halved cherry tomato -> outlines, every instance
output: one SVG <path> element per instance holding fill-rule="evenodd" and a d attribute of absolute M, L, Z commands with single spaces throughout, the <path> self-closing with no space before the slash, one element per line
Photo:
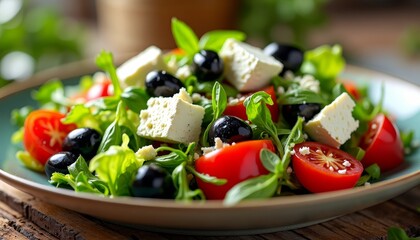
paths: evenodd
<path fill-rule="evenodd" d="M 316 142 L 305 142 L 298 144 L 294 147 L 295 154 L 292 157 L 292 161 L 293 169 L 298 180 L 305 188 L 311 192 L 317 193 L 350 188 L 354 187 L 363 172 L 363 167 L 360 162 L 344 151 Z"/>
<path fill-rule="evenodd" d="M 94 83 L 87 91 L 85 95 L 85 98 L 87 101 L 96 99 L 102 97 L 110 96 L 113 95 L 113 86 L 110 80 L 108 79 L 106 79 L 106 80 Z"/>
<path fill-rule="evenodd" d="M 232 104 L 228 104 L 224 112 L 224 116 L 225 115 L 235 116 L 247 121 L 246 109 L 243 103 L 244 103 L 244 98 L 242 101 L 242 99 L 237 102 L 238 103 Z M 277 99 L 275 91 L 273 86 L 271 86 L 264 89 L 262 90 L 270 94 L 271 98 L 272 99 L 274 104 L 272 105 L 267 105 L 267 106 L 270 111 L 272 120 L 277 123 L 279 116 L 279 108 L 277 104 Z M 248 94 L 244 96 L 246 97 L 252 94 Z"/>
<path fill-rule="evenodd" d="M 76 124 L 64 124 L 60 121 L 65 116 L 61 113 L 50 110 L 35 110 L 29 114 L 24 123 L 24 134 L 23 143 L 25 148 L 29 153 L 33 157 L 40 163 L 44 165 L 50 156 L 61 151 L 62 149 L 62 142 L 69 132 L 77 128 Z"/>
<path fill-rule="evenodd" d="M 390 120 L 390 119 L 383 114 L 380 114 L 373 119 L 369 124 L 368 132 L 362 137 L 359 146 L 366 151 L 365 155 L 361 162 L 366 167 L 367 167 L 377 162 L 382 172 L 387 171 L 392 169 L 396 167 L 402 163 L 404 158 L 404 154 L 403 145 L 397 128 Z"/>
<path fill-rule="evenodd" d="M 220 185 L 215 185 L 211 183 L 207 183 L 197 178 L 197 184 L 204 193 L 207 199 L 223 199 L 228 191 L 236 184 L 250 178 L 269 173 L 262 164 L 260 158 L 260 151 L 264 148 L 268 149 L 274 152 L 275 150 L 273 143 L 269 140 L 253 140 L 238 143 L 209 153 L 204 155 L 195 161 L 195 167 L 198 172 L 219 178 L 227 179 L 227 183 Z"/>

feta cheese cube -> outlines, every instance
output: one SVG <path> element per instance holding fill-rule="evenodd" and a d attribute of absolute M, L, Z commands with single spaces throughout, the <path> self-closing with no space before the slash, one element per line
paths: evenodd
<path fill-rule="evenodd" d="M 154 70 L 165 70 L 166 66 L 163 60 L 162 53 L 161 49 L 154 46 L 150 46 L 142 52 L 132 58 L 128 60 L 117 68 L 117 73 L 120 83 L 123 88 L 130 86 L 144 87 L 145 81 L 146 75 L 150 72 Z"/>
<path fill-rule="evenodd" d="M 351 138 L 351 133 L 357 129 L 359 125 L 359 122 L 353 118 L 352 113 L 355 104 L 351 97 L 346 93 L 343 93 L 330 104 L 325 107 L 311 120 L 305 125 L 304 129 L 309 136 L 314 140 L 337 148 Z"/>
<path fill-rule="evenodd" d="M 225 65 L 225 75 L 228 81 L 240 91 L 253 91 L 261 89 L 262 87 L 267 86 L 272 78 L 281 72 L 283 68 L 283 64 L 271 56 L 264 54 L 263 50 L 242 42 L 232 39 L 225 40 L 225 42 L 220 52 L 220 56 L 223 60 Z"/>
<path fill-rule="evenodd" d="M 138 135 L 146 138 L 171 143 L 188 143 L 198 141 L 201 130 L 201 126 L 204 115 L 204 108 L 200 106 L 192 104 L 191 98 L 186 91 L 182 88 L 179 94 L 176 94 L 172 97 L 162 97 L 150 98 L 147 103 L 148 108 L 140 112 L 140 124 L 137 131 Z"/>

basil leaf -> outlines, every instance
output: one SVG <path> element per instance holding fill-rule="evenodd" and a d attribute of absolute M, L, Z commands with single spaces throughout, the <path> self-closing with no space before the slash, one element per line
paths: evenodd
<path fill-rule="evenodd" d="M 262 149 L 260 152 L 260 158 L 264 167 L 270 172 L 273 173 L 277 172 L 276 171 L 276 164 L 277 166 L 280 162 L 280 158 L 274 153 L 267 149 Z"/>
<path fill-rule="evenodd" d="M 157 157 L 152 161 L 155 162 L 157 166 L 158 165 L 168 170 L 169 171 L 173 171 L 173 169 L 174 169 L 186 160 L 185 156 L 180 155 L 175 152 L 170 152 L 169 154 L 163 155 Z"/>
<path fill-rule="evenodd" d="M 198 38 L 191 28 L 185 23 L 175 18 L 172 18 L 171 27 L 173 36 L 178 47 L 182 49 L 190 55 L 192 56 L 193 55 L 199 51 Z"/>
<path fill-rule="evenodd" d="M 121 129 L 117 122 L 117 118 L 109 125 L 105 131 L 103 136 L 99 147 L 97 153 L 99 153 L 107 151 L 111 146 L 116 145 L 120 145 L 121 143 L 119 136 L 121 136 Z"/>
<path fill-rule="evenodd" d="M 313 103 L 319 103 L 323 105 L 325 105 L 329 103 L 318 93 L 305 89 L 297 88 L 299 89 L 293 89 L 289 91 L 288 91 L 280 97 L 279 101 L 282 105 L 289 104 L 294 104 Z"/>
<path fill-rule="evenodd" d="M 114 91 L 114 96 L 115 96 L 119 97 L 121 93 L 121 89 L 113 60 L 113 56 L 111 52 L 103 51 L 101 51 L 99 55 L 96 58 L 96 62 L 97 66 L 103 70 L 108 73 L 112 83 Z"/>
<path fill-rule="evenodd" d="M 125 91 L 121 94 L 121 98 L 125 103 L 129 109 L 136 113 L 140 113 L 141 110 L 146 109 L 147 109 L 147 102 L 150 97 L 145 90 L 146 89 L 139 88 L 129 87 L 124 90 Z"/>
<path fill-rule="evenodd" d="M 239 31 L 219 30 L 214 30 L 216 31 L 211 31 L 206 33 L 201 37 L 199 41 L 199 45 L 200 49 L 205 49 L 212 50 L 218 52 L 222 47 L 225 41 L 230 38 L 237 39 L 235 40 L 241 41 L 245 40 L 246 36 L 245 33 Z"/>
<path fill-rule="evenodd" d="M 227 98 L 225 90 L 223 88 L 220 83 L 216 81 L 214 84 L 212 92 L 212 106 L 214 114 L 214 119 L 218 119 L 223 113 L 227 105 Z"/>
<path fill-rule="evenodd" d="M 278 180 L 276 175 L 271 173 L 272 174 L 263 175 L 240 182 L 228 191 L 224 200 L 224 204 L 229 206 L 237 203 L 243 200 L 248 199 L 259 199 L 272 197 L 275 193 L 277 189 L 278 185 Z"/>

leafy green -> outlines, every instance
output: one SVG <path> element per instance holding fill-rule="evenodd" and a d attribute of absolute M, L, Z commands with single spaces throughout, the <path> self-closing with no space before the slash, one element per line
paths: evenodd
<path fill-rule="evenodd" d="M 19 127 L 23 127 L 26 118 L 29 114 L 29 113 L 33 111 L 33 107 L 31 106 L 26 106 L 21 108 L 12 110 L 11 115 L 11 122 L 15 125 Z"/>
<path fill-rule="evenodd" d="M 235 39 L 239 41 L 244 41 L 246 37 L 244 33 L 239 31 L 215 30 L 216 31 L 211 31 L 206 33 L 200 38 L 199 43 L 199 48 L 201 49 L 205 49 L 212 50 L 216 52 L 220 51 L 224 43 L 227 39 L 231 38 Z"/>
<path fill-rule="evenodd" d="M 109 191 L 108 184 L 92 174 L 89 170 L 86 162 L 82 156 L 78 156 L 80 157 L 72 164 L 68 168 L 69 174 L 64 174 L 57 172 L 53 173 L 50 180 L 50 183 L 58 187 L 63 186 L 69 186 L 73 188 L 77 192 L 87 192 L 106 195 L 105 196 L 109 195 Z"/>
<path fill-rule="evenodd" d="M 41 164 L 35 159 L 26 151 L 17 151 L 16 156 L 17 159 L 26 167 L 30 169 L 35 171 L 44 173 L 44 166 Z"/>
<path fill-rule="evenodd" d="M 114 96 L 115 96 L 119 97 L 121 93 L 121 88 L 119 82 L 118 76 L 117 75 L 115 66 L 113 62 L 113 56 L 111 52 L 104 51 L 100 51 L 102 52 L 96 57 L 96 65 L 109 74 L 113 86 Z"/>
<path fill-rule="evenodd" d="M 121 98 L 125 103 L 130 110 L 136 113 L 138 113 L 142 110 L 147 108 L 147 102 L 150 97 L 147 93 L 145 89 L 141 88 L 127 87 L 129 88 L 124 89 L 123 93 L 121 94 Z"/>
<path fill-rule="evenodd" d="M 63 123 L 68 124 L 72 123 L 76 124 L 79 128 L 82 127 L 87 127 L 95 129 L 100 132 L 102 132 L 102 130 L 100 126 L 99 118 L 91 113 L 90 109 L 85 106 L 86 105 L 80 104 L 78 104 L 73 106 L 62 121 Z"/>
<path fill-rule="evenodd" d="M 414 137 L 414 133 L 415 134 L 413 130 L 409 131 L 400 131 L 400 137 L 403 144 L 404 150 L 405 155 L 407 156 L 413 153 L 420 147 L 418 143 L 416 141 Z"/>
<path fill-rule="evenodd" d="M 190 189 L 187 175 L 186 166 L 186 162 L 183 162 L 173 170 L 172 175 L 173 182 L 177 192 L 176 196 L 176 200 L 180 200 L 187 201 L 195 199 L 205 199 L 205 197 L 201 189 L 196 189 L 192 190 Z"/>
<path fill-rule="evenodd" d="M 418 237 L 414 237 L 412 238 L 408 236 L 404 229 L 397 227 L 390 227 L 387 232 L 387 239 L 390 240 L 419 240 L 420 238 Z"/>
<path fill-rule="evenodd" d="M 329 45 L 324 45 L 314 49 L 306 51 L 304 55 L 304 60 L 301 66 L 300 71 L 304 74 L 308 74 L 313 75 L 316 79 L 320 80 L 321 89 L 329 93 L 336 83 L 336 79 L 341 72 L 345 66 L 345 61 L 342 55 L 342 47 L 339 45 L 327 46 Z"/>
<path fill-rule="evenodd" d="M 39 90 L 33 92 L 32 95 L 33 99 L 35 99 L 42 106 L 48 104 L 52 105 L 53 108 L 58 110 L 63 106 L 68 106 L 69 102 L 67 98 L 65 98 L 64 90 L 64 86 L 60 80 L 52 80 L 42 85 L 39 89 Z"/>
<path fill-rule="evenodd" d="M 199 50 L 198 39 L 198 38 L 192 29 L 185 23 L 175 18 L 172 18 L 171 26 L 174 39 L 178 47 L 184 50 L 187 54 L 192 56 L 193 55 Z"/>
<path fill-rule="evenodd" d="M 128 147 L 129 142 L 129 138 L 126 134 L 122 134 L 122 145 L 120 146 L 112 145 L 105 151 L 98 154 L 90 161 L 89 168 L 91 172 L 95 171 L 97 176 L 103 181 L 107 183 L 112 196 L 131 196 L 131 184 L 139 168 L 143 163 L 143 159 L 137 159 L 135 152 Z"/>
<path fill-rule="evenodd" d="M 358 181 L 356 185 L 357 186 L 362 186 L 369 182 L 370 181 L 374 181 L 379 179 L 381 174 L 381 171 L 379 166 L 375 163 L 364 169 L 364 173 Z"/>
<path fill-rule="evenodd" d="M 288 91 L 279 98 L 279 103 L 282 104 L 294 104 L 313 103 L 318 103 L 324 105 L 328 104 L 328 103 L 321 95 L 310 90 L 299 88 L 297 89 L 293 89 L 289 91 Z"/>
<path fill-rule="evenodd" d="M 202 136 L 202 141 L 201 141 L 203 146 L 208 146 L 208 142 L 207 137 L 208 139 L 208 133 L 213 124 L 223 113 L 227 105 L 227 98 L 226 93 L 223 88 L 219 82 L 215 82 L 213 86 L 212 95 L 212 100 L 213 118 L 211 122 L 207 127 L 204 132 Z"/>
<path fill-rule="evenodd" d="M 271 119 L 271 114 L 269 110 L 265 104 L 273 105 L 273 101 L 268 93 L 263 91 L 259 91 L 246 98 L 244 102 L 244 106 L 246 107 L 246 113 L 249 121 L 256 125 L 264 131 L 268 133 L 274 142 L 280 155 L 283 155 L 283 148 L 280 141 L 278 137 L 277 127 Z"/>

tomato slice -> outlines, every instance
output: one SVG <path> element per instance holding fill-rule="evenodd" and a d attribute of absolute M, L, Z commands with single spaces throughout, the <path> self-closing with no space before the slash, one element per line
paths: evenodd
<path fill-rule="evenodd" d="M 243 103 L 244 103 L 245 97 L 250 95 L 252 94 L 248 94 L 243 97 L 237 99 L 239 100 L 233 104 L 228 104 L 224 112 L 224 116 L 225 115 L 235 116 L 244 120 L 247 120 L 246 109 Z M 279 116 L 279 107 L 278 107 L 276 94 L 273 86 L 271 86 L 264 89 L 262 90 L 270 94 L 271 98 L 272 99 L 274 104 L 272 105 L 267 105 L 267 106 L 270 111 L 272 120 L 277 123 Z"/>
<path fill-rule="evenodd" d="M 227 179 L 227 183 L 220 185 L 216 185 L 204 182 L 197 177 L 197 184 L 204 193 L 207 199 L 223 199 L 228 191 L 236 184 L 250 178 L 265 174 L 268 174 L 268 172 L 261 163 L 260 154 L 261 149 L 265 148 L 274 152 L 275 150 L 273 143 L 269 140 L 252 140 L 238 143 L 209 153 L 202 156 L 195 161 L 195 167 L 198 172 L 219 178 Z"/>
<path fill-rule="evenodd" d="M 77 128 L 76 124 L 62 124 L 61 119 L 65 117 L 62 113 L 50 110 L 35 110 L 29 114 L 24 123 L 24 134 L 23 143 L 25 148 L 29 153 L 33 157 L 42 164 L 45 165 L 49 157 L 56 153 L 60 152 L 62 149 L 62 142 L 69 132 Z"/>
<path fill-rule="evenodd" d="M 404 151 L 402 142 L 397 127 L 392 123 L 390 119 L 383 114 L 380 114 L 373 119 L 369 124 L 368 130 L 361 139 L 359 146 L 366 151 L 365 155 L 361 162 L 366 167 L 376 163 L 383 172 L 393 169 L 402 163 L 404 159 Z"/>
<path fill-rule="evenodd" d="M 356 101 L 361 99 L 361 95 L 355 83 L 348 81 L 343 81 L 343 85 L 346 90 Z"/>
<path fill-rule="evenodd" d="M 316 142 L 304 142 L 294 147 L 294 154 L 292 157 L 292 161 L 293 169 L 298 180 L 305 188 L 311 192 L 317 193 L 337 190 L 351 188 L 355 186 L 363 171 L 363 167 L 361 163 L 355 159 L 349 154 L 341 150 Z"/>

